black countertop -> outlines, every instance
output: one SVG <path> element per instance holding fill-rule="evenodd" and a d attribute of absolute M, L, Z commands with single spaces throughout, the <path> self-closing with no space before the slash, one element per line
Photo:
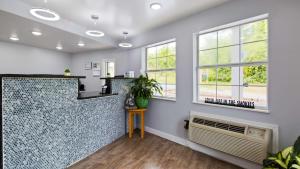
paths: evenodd
<path fill-rule="evenodd" d="M 78 100 L 89 99 L 93 98 L 104 97 L 118 95 L 118 93 L 109 94 L 105 94 L 101 93 L 98 91 L 96 92 L 79 92 L 78 94 L 78 98 L 77 98 Z"/>
<path fill-rule="evenodd" d="M 103 79 L 136 79 L 136 78 L 122 77 L 103 77 L 99 79 L 105 80 Z"/>
<path fill-rule="evenodd" d="M 62 75 L 48 74 L 0 74 L 0 78 L 5 77 L 20 77 L 35 78 L 79 78 L 77 79 L 82 78 L 87 78 L 84 76 L 66 76 Z"/>

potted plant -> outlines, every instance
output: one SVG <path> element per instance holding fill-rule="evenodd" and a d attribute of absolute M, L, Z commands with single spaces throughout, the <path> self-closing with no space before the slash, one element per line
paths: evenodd
<path fill-rule="evenodd" d="M 282 151 L 281 151 L 276 154 L 270 154 L 268 158 L 263 161 L 263 165 L 264 169 L 300 169 L 300 135 L 294 145 L 287 148 Z"/>
<path fill-rule="evenodd" d="M 70 69 L 65 69 L 64 74 L 64 76 L 71 76 L 71 72 Z"/>
<path fill-rule="evenodd" d="M 147 73 L 146 76 L 141 75 L 136 79 L 135 79 L 132 81 L 133 85 L 131 88 L 130 92 L 134 95 L 136 104 L 138 108 L 147 108 L 149 103 L 149 99 L 151 99 L 156 92 L 161 93 L 162 89 L 157 81 L 153 79 L 149 79 Z"/>

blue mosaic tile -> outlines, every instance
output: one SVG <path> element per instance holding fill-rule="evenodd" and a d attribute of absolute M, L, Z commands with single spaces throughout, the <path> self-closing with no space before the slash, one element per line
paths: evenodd
<path fill-rule="evenodd" d="M 126 93 L 126 86 L 129 80 L 112 80 L 112 91 L 120 94 L 119 95 L 82 100 L 77 100 L 78 83 L 77 79 L 46 79 L 24 78 L 3 78 L 3 106 L 2 110 L 3 126 L 3 160 L 5 169 L 63 169 L 75 162 L 82 159 L 96 151 L 102 147 L 112 142 L 125 134 L 125 114 L 123 106 Z"/>

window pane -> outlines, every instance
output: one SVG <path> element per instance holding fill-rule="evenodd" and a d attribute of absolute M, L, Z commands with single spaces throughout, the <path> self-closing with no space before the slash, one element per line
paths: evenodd
<path fill-rule="evenodd" d="M 167 79 L 166 76 L 166 72 L 156 72 L 156 79 L 158 83 L 165 84 Z"/>
<path fill-rule="evenodd" d="M 242 43 L 249 42 L 257 41 L 262 40 L 266 40 L 268 35 L 268 24 L 267 20 L 260 20 L 262 21 L 258 21 L 241 26 L 241 39 Z"/>
<path fill-rule="evenodd" d="M 175 55 L 176 53 L 176 44 L 174 41 L 173 43 L 169 43 L 168 46 L 168 55 Z"/>
<path fill-rule="evenodd" d="M 217 86 L 217 99 L 227 99 L 227 100 L 231 99 L 235 100 L 239 100 L 239 86 Z"/>
<path fill-rule="evenodd" d="M 217 61 L 217 49 L 215 49 L 211 50 L 199 51 L 199 65 L 216 65 Z"/>
<path fill-rule="evenodd" d="M 267 88 L 265 87 L 241 87 L 240 96 L 241 101 L 246 101 L 255 102 L 255 106 L 262 107 L 267 107 Z"/>
<path fill-rule="evenodd" d="M 156 59 L 155 58 L 153 59 L 147 59 L 147 70 L 155 70 L 156 68 Z"/>
<path fill-rule="evenodd" d="M 115 66 L 114 62 L 107 62 L 107 73 L 109 73 L 111 77 L 114 77 L 115 75 Z"/>
<path fill-rule="evenodd" d="M 165 93 L 165 97 L 174 98 L 176 97 L 176 85 L 174 84 L 167 84 Z"/>
<path fill-rule="evenodd" d="M 242 45 L 241 50 L 242 55 L 241 58 L 242 62 L 254 62 L 267 61 L 268 50 L 267 43 L 266 41 L 260 41 L 262 42 L 258 42 L 250 43 Z"/>
<path fill-rule="evenodd" d="M 265 65 L 257 65 L 253 66 L 247 66 L 241 67 L 241 84 L 246 85 L 261 85 L 266 86 L 267 84 L 267 66 Z"/>
<path fill-rule="evenodd" d="M 164 72 L 156 72 L 156 81 L 159 83 L 163 90 L 162 91 L 162 95 L 161 95 L 158 93 L 154 94 L 157 96 L 165 96 L 166 90 L 166 85 L 167 87 L 166 82 L 166 73 Z"/>
<path fill-rule="evenodd" d="M 213 32 L 213 33 L 204 34 L 199 36 L 199 50 L 203 50 L 207 49 L 216 48 L 217 46 L 217 32 Z"/>
<path fill-rule="evenodd" d="M 166 72 L 167 82 L 167 84 L 174 85 L 176 84 L 176 75 L 175 71 L 168 71 L 170 72 Z"/>
<path fill-rule="evenodd" d="M 156 96 L 160 96 L 161 97 L 166 95 L 166 91 L 167 85 L 165 84 L 160 84 L 160 85 L 162 89 L 161 94 L 157 92 L 158 93 L 153 94 Z"/>
<path fill-rule="evenodd" d="M 168 55 L 168 45 L 166 44 L 164 45 L 158 46 L 157 49 L 157 57 L 163 57 Z"/>
<path fill-rule="evenodd" d="M 239 44 L 239 27 L 235 27 L 231 28 L 219 31 L 218 34 L 218 47 L 234 45 Z"/>
<path fill-rule="evenodd" d="M 155 74 L 157 73 L 153 72 L 148 72 L 147 74 L 149 79 L 153 79 L 156 80 Z"/>
<path fill-rule="evenodd" d="M 204 69 L 199 69 L 198 72 L 199 80 L 198 84 L 216 84 L 216 80 L 217 76 L 216 72 L 216 68 L 208 68 Z"/>
<path fill-rule="evenodd" d="M 216 99 L 216 86 L 214 85 L 198 85 L 198 100 L 200 101 L 204 101 L 206 97 L 207 98 L 211 98 Z"/>
<path fill-rule="evenodd" d="M 147 48 L 147 59 L 151 59 L 156 57 L 156 47 L 151 47 L 153 48 Z"/>
<path fill-rule="evenodd" d="M 239 46 L 230 46 L 232 47 L 228 47 L 218 48 L 218 64 L 226 64 L 235 63 L 239 63 Z"/>
<path fill-rule="evenodd" d="M 218 74 L 217 75 L 217 84 L 220 85 L 239 85 L 239 68 L 237 67 L 219 67 L 217 70 Z"/>
<path fill-rule="evenodd" d="M 167 57 L 160 57 L 158 58 L 157 59 L 157 69 L 167 69 L 168 68 L 167 63 Z"/>
<path fill-rule="evenodd" d="M 169 56 L 165 59 L 167 59 L 167 64 L 166 62 L 167 65 L 165 66 L 169 69 L 173 69 L 171 68 L 175 69 L 176 67 L 176 57 L 174 54 L 173 56 Z"/>

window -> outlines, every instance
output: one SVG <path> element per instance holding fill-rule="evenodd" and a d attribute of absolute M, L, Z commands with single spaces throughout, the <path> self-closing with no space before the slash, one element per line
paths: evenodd
<path fill-rule="evenodd" d="M 230 100 L 254 102 L 256 109 L 267 109 L 268 105 L 267 103 L 268 65 L 268 21 L 265 16 L 264 18 L 248 20 L 243 23 L 234 24 L 230 24 L 230 26 L 224 26 L 220 29 L 216 29 L 197 34 L 197 59 L 195 74 L 196 84 L 194 81 L 196 92 L 196 102 L 204 102 L 205 98 Z"/>
<path fill-rule="evenodd" d="M 103 74 L 103 77 L 114 77 L 115 75 L 115 60 L 113 59 L 103 59 L 102 62 L 102 68 L 104 69 L 101 69 L 101 73 Z"/>
<path fill-rule="evenodd" d="M 105 72 L 106 76 L 114 77 L 115 75 L 115 66 L 114 62 L 109 61 L 105 61 Z"/>
<path fill-rule="evenodd" d="M 164 42 L 146 47 L 146 72 L 150 78 L 157 80 L 160 84 L 162 88 L 163 89 L 162 94 L 156 93 L 155 94 L 156 97 L 160 97 L 164 98 L 175 99 L 176 97 L 176 43 L 173 39 L 172 41 Z"/>

